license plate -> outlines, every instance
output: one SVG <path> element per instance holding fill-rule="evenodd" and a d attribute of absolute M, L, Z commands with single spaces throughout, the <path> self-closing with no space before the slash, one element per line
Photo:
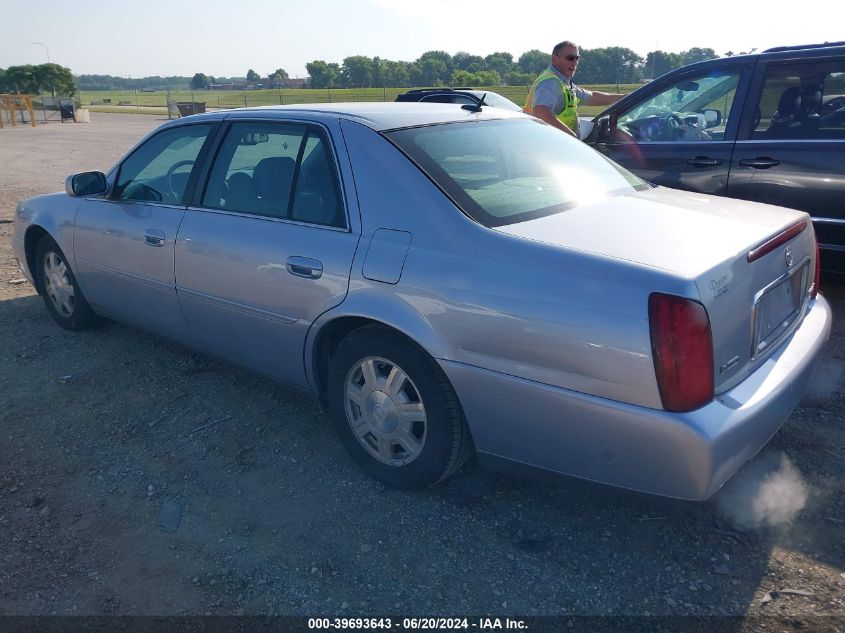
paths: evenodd
<path fill-rule="evenodd" d="M 754 313 L 754 356 L 758 355 L 775 343 L 790 330 L 800 316 L 807 290 L 806 282 L 809 269 L 809 263 L 805 263 L 802 267 L 794 272 L 765 291 L 755 304 Z"/>

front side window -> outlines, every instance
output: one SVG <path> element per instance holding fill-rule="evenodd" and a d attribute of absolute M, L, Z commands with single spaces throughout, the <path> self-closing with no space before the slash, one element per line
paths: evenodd
<path fill-rule="evenodd" d="M 124 201 L 141 201 L 175 205 L 182 205 L 190 175 L 202 147 L 212 127 L 211 125 L 189 125 L 166 130 L 155 135 L 145 142 L 126 159 L 120 167 L 112 197 L 112 199 Z"/>
<path fill-rule="evenodd" d="M 646 183 L 588 146 L 534 119 L 510 119 L 454 123 L 398 130 L 386 133 L 387 137 L 400 148 L 469 215 L 485 226 L 500 226 L 552 214 L 618 194 L 648 188 Z"/>
<path fill-rule="evenodd" d="M 809 62 L 772 65 L 767 68 L 764 85 L 758 101 L 751 139 L 845 139 L 845 60 L 826 62 L 813 61 Z"/>
<path fill-rule="evenodd" d="M 723 140 L 740 75 L 740 70 L 714 70 L 705 74 L 686 77 L 648 99 L 621 113 L 617 121 L 617 128 L 632 136 L 636 142 L 676 141 L 689 142 Z"/>
<path fill-rule="evenodd" d="M 345 218 L 334 164 L 323 132 L 316 127 L 304 124 L 261 122 L 237 122 L 232 124 L 215 160 L 202 201 L 205 207 L 336 227 L 345 227 Z"/>

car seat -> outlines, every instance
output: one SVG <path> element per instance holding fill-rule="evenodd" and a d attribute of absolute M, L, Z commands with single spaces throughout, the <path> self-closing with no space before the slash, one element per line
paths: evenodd
<path fill-rule="evenodd" d="M 779 100 L 777 109 L 771 118 L 771 122 L 766 132 L 766 137 L 777 138 L 793 138 L 799 134 L 801 126 L 799 119 L 799 114 L 801 110 L 802 95 L 801 94 L 801 87 L 794 86 L 784 89 Z"/>
<path fill-rule="evenodd" d="M 260 212 L 258 194 L 252 178 L 246 172 L 234 172 L 226 181 L 226 191 L 221 202 L 224 209 L 243 212 Z"/>
<path fill-rule="evenodd" d="M 802 87 L 801 104 L 799 114 L 799 120 L 803 128 L 801 136 L 804 138 L 813 138 L 817 136 L 821 117 L 820 112 L 822 102 L 823 84 L 807 84 Z"/>
<path fill-rule="evenodd" d="M 287 214 L 290 190 L 296 161 L 289 157 L 269 157 L 259 161 L 253 172 L 253 181 L 260 199 L 261 213 L 273 217 L 286 218 Z"/>

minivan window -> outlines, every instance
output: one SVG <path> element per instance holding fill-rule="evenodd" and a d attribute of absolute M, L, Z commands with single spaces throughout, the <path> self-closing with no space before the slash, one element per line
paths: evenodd
<path fill-rule="evenodd" d="M 751 138 L 776 140 L 793 139 L 845 139 L 845 61 L 820 62 L 816 59 L 805 62 L 782 64 L 771 64 L 766 71 L 765 81 L 756 108 L 755 118 Z"/>
<path fill-rule="evenodd" d="M 621 193 L 649 188 L 645 182 L 591 148 L 550 126 L 532 119 L 512 119 L 463 122 L 397 130 L 385 133 L 387 137 L 401 149 L 470 216 L 486 226 L 500 226 L 556 213 Z"/>

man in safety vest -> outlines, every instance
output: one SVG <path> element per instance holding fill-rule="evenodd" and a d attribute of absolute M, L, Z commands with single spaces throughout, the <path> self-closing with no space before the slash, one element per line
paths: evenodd
<path fill-rule="evenodd" d="M 550 66 L 539 75 L 530 89 L 525 106 L 524 111 L 567 133 L 579 138 L 579 123 L 577 109 L 580 102 L 586 105 L 609 105 L 614 103 L 625 95 L 586 90 L 572 83 L 572 78 L 577 69 L 580 58 L 578 46 L 568 41 L 562 41 L 555 46 L 552 53 Z"/>

